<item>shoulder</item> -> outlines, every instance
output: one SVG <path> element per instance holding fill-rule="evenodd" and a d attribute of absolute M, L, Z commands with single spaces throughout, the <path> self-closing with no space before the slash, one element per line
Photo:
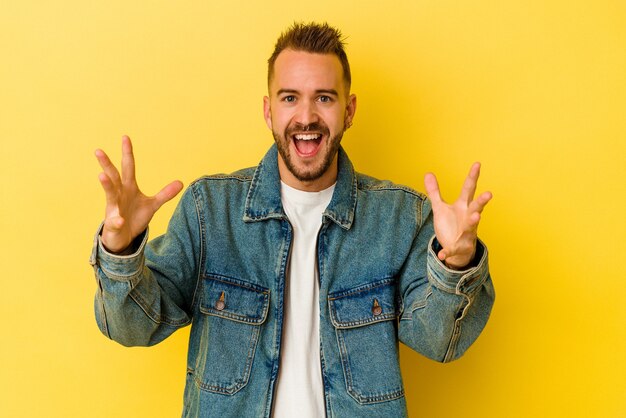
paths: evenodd
<path fill-rule="evenodd" d="M 375 195 L 378 194 L 387 194 L 399 197 L 403 197 L 417 200 L 421 202 L 427 200 L 426 195 L 413 189 L 413 188 L 400 184 L 395 183 L 389 180 L 380 180 L 371 176 L 360 173 L 355 173 L 357 182 L 357 187 L 360 192 L 371 193 Z"/>
<path fill-rule="evenodd" d="M 222 174 L 224 173 L 207 175 L 197 178 L 188 186 L 194 188 L 202 187 L 209 184 L 214 185 L 214 184 L 225 183 L 223 184 L 231 183 L 235 184 L 240 183 L 248 183 L 252 180 L 256 167 L 251 167 L 247 168 L 241 169 L 229 174 Z"/>
<path fill-rule="evenodd" d="M 377 222 L 389 223 L 389 228 L 396 228 L 398 222 L 406 222 L 405 227 L 409 229 L 423 225 L 425 219 L 430 212 L 430 202 L 426 195 L 410 187 L 387 180 L 381 180 L 356 172 L 357 192 L 357 211 L 364 217 L 376 216 Z"/>
<path fill-rule="evenodd" d="M 214 201 L 216 196 L 229 199 L 244 199 L 247 194 L 254 175 L 255 167 L 250 167 L 227 174 L 222 173 L 218 174 L 206 175 L 198 178 L 189 184 L 186 193 L 192 195 L 196 201 L 203 201 L 210 200 Z"/>

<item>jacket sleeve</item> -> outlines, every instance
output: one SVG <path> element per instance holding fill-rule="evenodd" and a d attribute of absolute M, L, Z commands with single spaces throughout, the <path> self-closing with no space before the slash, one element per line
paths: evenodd
<path fill-rule="evenodd" d="M 476 339 L 486 324 L 495 299 L 495 294 L 488 267 L 488 254 L 485 245 L 478 239 L 476 255 L 471 268 L 463 271 L 457 271 L 447 268 L 436 256 L 435 248 L 439 245 L 434 235 L 431 206 L 428 199 L 420 200 L 416 209 L 418 228 L 410 254 L 400 276 L 401 308 L 399 324 L 399 340 L 421 354 L 440 362 L 448 362 L 459 358 Z"/>
<path fill-rule="evenodd" d="M 166 234 L 147 243 L 148 231 L 137 237 L 134 244 L 138 249 L 131 255 L 115 255 L 108 252 L 101 243 L 100 237 L 101 227 L 95 237 L 90 262 L 94 269 L 97 285 L 95 300 L 95 311 L 96 321 L 103 334 L 125 346 L 144 346 L 153 345 L 163 340 L 177 329 L 190 323 L 194 296 L 198 280 L 202 244 L 198 211 L 191 186 L 183 195 L 170 221 Z"/>

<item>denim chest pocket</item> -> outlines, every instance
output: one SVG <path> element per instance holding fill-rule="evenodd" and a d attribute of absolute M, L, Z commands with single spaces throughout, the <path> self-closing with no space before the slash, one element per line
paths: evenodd
<path fill-rule="evenodd" d="M 335 327 L 347 391 L 359 404 L 367 404 L 383 402 L 404 397 L 404 392 L 399 363 L 397 329 L 397 302 L 393 279 L 385 279 L 348 290 L 330 293 L 328 299 L 331 323 Z"/>
<path fill-rule="evenodd" d="M 269 289 L 240 280 L 223 277 L 204 277 L 203 282 L 203 291 L 199 309 L 203 320 L 199 349 L 195 370 L 195 380 L 200 388 L 212 392 L 230 395 L 235 394 L 247 384 L 249 378 L 262 325 L 266 319 L 269 307 Z"/>

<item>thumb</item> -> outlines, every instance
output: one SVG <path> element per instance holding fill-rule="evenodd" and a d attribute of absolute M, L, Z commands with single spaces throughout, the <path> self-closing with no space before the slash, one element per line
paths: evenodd
<path fill-rule="evenodd" d="M 438 252 L 437 256 L 439 260 L 443 261 L 447 258 L 448 254 L 447 250 L 445 249 L 443 249 Z"/>
<path fill-rule="evenodd" d="M 167 185 L 158 192 L 154 197 L 156 205 L 155 210 L 159 209 L 162 205 L 172 199 L 183 189 L 183 183 L 177 180 Z"/>
<path fill-rule="evenodd" d="M 425 174 L 424 181 L 425 188 L 428 196 L 434 206 L 442 201 L 441 195 L 440 194 L 438 182 L 436 176 L 431 172 Z"/>

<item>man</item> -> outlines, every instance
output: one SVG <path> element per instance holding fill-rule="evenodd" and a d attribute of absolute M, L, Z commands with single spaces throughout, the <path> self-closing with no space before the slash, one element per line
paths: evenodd
<path fill-rule="evenodd" d="M 142 195 L 135 181 L 132 147 L 128 137 L 124 137 L 121 175 L 101 149 L 95 153 L 104 171 L 98 176 L 106 195 L 106 218 L 96 238 L 92 259 L 98 283 L 95 308 L 98 325 L 105 335 L 125 345 L 153 345 L 179 328 L 191 324 L 183 416 L 228 417 L 310 417 L 407 416 L 398 358 L 398 340 L 430 358 L 446 362 L 458 358 L 477 337 L 487 320 L 495 296 L 488 270 L 486 249 L 476 237 L 480 214 L 492 195 L 486 192 L 474 199 L 480 165 L 473 164 L 458 200 L 450 206 L 441 200 L 435 176 L 429 173 L 424 180 L 430 199 L 410 189 L 356 173 L 340 144 L 343 133 L 351 126 L 356 111 L 356 97 L 350 93 L 350 70 L 339 31 L 324 24 L 295 24 L 279 38 L 268 66 L 268 96 L 264 98 L 264 116 L 276 142 L 256 168 L 198 179 L 186 189 L 165 234 L 147 243 L 147 227 L 155 211 L 183 188 L 181 182 L 173 182 L 153 197 Z"/>

